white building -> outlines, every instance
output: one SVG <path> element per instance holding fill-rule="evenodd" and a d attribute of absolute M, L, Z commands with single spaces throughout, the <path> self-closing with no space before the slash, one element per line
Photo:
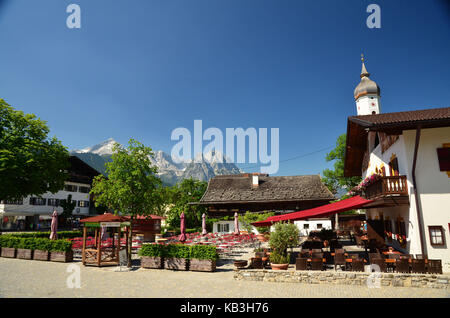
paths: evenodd
<path fill-rule="evenodd" d="M 320 231 L 323 229 L 328 229 L 328 230 L 332 229 L 332 223 L 330 219 L 331 218 L 313 218 L 315 219 L 310 219 L 304 220 L 294 221 L 294 224 L 298 227 L 300 234 L 300 236 L 308 236 L 311 231 Z"/>
<path fill-rule="evenodd" d="M 60 215 L 63 211 L 63 208 L 59 206 L 61 200 L 67 200 L 68 196 L 72 196 L 72 201 L 76 201 L 76 206 L 73 212 L 73 216 L 88 216 L 93 209 L 93 205 L 89 194 L 93 178 L 100 173 L 94 169 L 77 157 L 71 156 L 69 159 L 70 163 L 69 174 L 69 180 L 65 182 L 64 188 L 53 194 L 48 192 L 40 196 L 29 196 L 18 201 L 0 201 L 0 230 L 15 230 L 19 224 L 20 230 L 38 229 L 38 223 L 40 228 L 49 228 L 51 221 L 51 215 L 55 209 Z"/>
<path fill-rule="evenodd" d="M 375 200 L 366 209 L 369 237 L 393 246 L 410 254 L 425 254 L 431 259 L 442 259 L 444 272 L 450 272 L 449 230 L 450 225 L 450 107 L 391 113 L 380 113 L 380 91 L 377 84 L 370 80 L 363 61 L 361 80 L 354 93 L 358 115 L 348 118 L 344 176 L 361 176 L 365 178 L 377 174 L 382 176 L 361 190 L 366 198 Z"/>

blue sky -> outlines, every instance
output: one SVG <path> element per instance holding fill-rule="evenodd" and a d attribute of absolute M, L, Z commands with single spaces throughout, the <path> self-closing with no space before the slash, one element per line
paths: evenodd
<path fill-rule="evenodd" d="M 382 112 L 390 112 L 450 106 L 450 4 L 446 0 L 414 1 L 348 0 L 344 1 L 256 0 L 149 0 L 117 1 L 95 0 L 44 0 L 38 1 L 0 0 L 0 96 L 17 109 L 32 113 L 47 121 L 53 135 L 57 136 L 69 149 L 85 148 L 111 137 L 124 144 L 131 136 L 156 150 L 170 151 L 175 142 L 170 140 L 171 131 L 179 126 L 193 130 L 194 119 L 202 119 L 203 127 L 234 128 L 280 128 L 280 161 L 333 146 L 338 135 L 345 132 L 347 117 L 356 113 L 352 90 L 358 84 L 361 66 L 360 55 L 364 51 L 368 71 L 381 88 Z M 311 155 L 281 163 L 278 175 L 316 174 L 333 164 L 325 162 L 325 150 Z M 68 29 L 66 25 L 66 8 L 71 2 L 81 6 L 82 29 Z M 370 29 L 366 26 L 367 6 L 376 2 L 381 8 L 381 29 Z"/>

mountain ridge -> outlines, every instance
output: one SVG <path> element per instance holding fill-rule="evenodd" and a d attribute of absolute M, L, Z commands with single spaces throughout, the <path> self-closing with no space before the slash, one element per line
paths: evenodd
<path fill-rule="evenodd" d="M 198 154 L 195 159 L 188 162 L 176 163 L 171 156 L 162 150 L 154 151 L 154 157 L 150 159 L 151 163 L 158 167 L 158 175 L 161 179 L 163 184 L 171 186 L 185 179 L 191 178 L 203 181 L 208 181 L 213 177 L 217 175 L 234 174 L 242 173 L 242 171 L 223 154 L 216 151 L 212 151 L 206 154 Z M 107 176 L 105 165 L 107 162 L 111 162 L 111 158 L 113 146 L 116 142 L 112 137 L 102 142 L 91 147 L 87 147 L 79 150 L 77 149 L 70 152 L 71 154 L 76 156 L 103 174 Z"/>

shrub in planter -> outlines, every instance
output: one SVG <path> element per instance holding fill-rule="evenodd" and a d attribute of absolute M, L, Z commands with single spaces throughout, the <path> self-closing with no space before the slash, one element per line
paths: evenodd
<path fill-rule="evenodd" d="M 190 246 L 181 244 L 170 244 L 166 246 L 166 252 L 164 260 L 164 266 L 166 269 L 177 270 L 188 270 L 189 265 L 190 251 Z"/>
<path fill-rule="evenodd" d="M 192 271 L 201 271 L 214 272 L 216 269 L 216 262 L 218 258 L 217 248 L 216 246 L 198 245 L 192 245 L 190 249 L 190 260 L 189 269 Z"/>
<path fill-rule="evenodd" d="M 36 238 L 35 241 L 35 249 L 33 255 L 33 260 L 38 260 L 49 261 L 50 254 L 49 250 L 51 249 L 51 240 L 47 238 Z"/>
<path fill-rule="evenodd" d="M 275 231 L 271 233 L 269 244 L 272 250 L 270 256 L 270 260 L 271 264 L 289 264 L 290 260 L 290 256 L 287 252 L 287 249 L 298 245 L 299 231 L 296 225 L 291 223 L 277 223 L 275 226 Z M 278 262 L 284 262 L 282 263 L 276 263 Z"/>
<path fill-rule="evenodd" d="M 150 268 L 159 269 L 163 268 L 164 264 L 165 245 L 161 244 L 143 244 L 139 252 L 139 256 L 141 256 L 141 267 L 146 268 Z"/>
<path fill-rule="evenodd" d="M 17 247 L 20 239 L 11 235 L 0 235 L 0 239 L 1 255 L 3 257 L 14 258 L 16 257 Z"/>
<path fill-rule="evenodd" d="M 17 258 L 31 260 L 33 257 L 33 252 L 35 248 L 35 239 L 33 238 L 19 238 L 17 246 Z"/>
<path fill-rule="evenodd" d="M 271 268 L 274 270 L 285 270 L 288 268 L 290 260 L 290 256 L 289 252 L 287 255 L 280 254 L 277 252 L 272 252 L 270 256 Z"/>
<path fill-rule="evenodd" d="M 72 242 L 67 240 L 59 239 L 57 240 L 51 240 L 49 244 L 50 246 L 50 261 L 61 262 L 72 262 L 73 260 Z"/>

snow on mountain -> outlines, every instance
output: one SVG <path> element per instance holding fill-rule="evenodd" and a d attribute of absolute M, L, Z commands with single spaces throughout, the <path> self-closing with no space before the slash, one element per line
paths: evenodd
<path fill-rule="evenodd" d="M 242 173 L 242 171 L 223 154 L 217 151 L 213 151 L 205 154 L 198 154 L 192 162 L 184 163 L 176 163 L 170 155 L 161 150 L 154 152 L 154 158 L 150 158 L 151 163 L 158 167 L 158 175 L 165 184 L 169 185 L 173 185 L 187 178 L 191 178 L 203 181 L 208 181 L 213 177 L 217 175 L 232 174 Z M 111 160 L 112 148 L 116 141 L 112 138 L 96 145 L 79 150 L 71 151 L 76 155 L 89 164 L 95 166 L 99 171 L 104 172 L 101 168 L 107 162 Z"/>
<path fill-rule="evenodd" d="M 111 155 L 113 152 L 113 147 L 116 142 L 113 138 L 109 138 L 109 139 L 91 147 L 89 147 L 79 150 L 74 150 L 74 152 L 81 153 L 92 153 L 100 155 Z"/>

